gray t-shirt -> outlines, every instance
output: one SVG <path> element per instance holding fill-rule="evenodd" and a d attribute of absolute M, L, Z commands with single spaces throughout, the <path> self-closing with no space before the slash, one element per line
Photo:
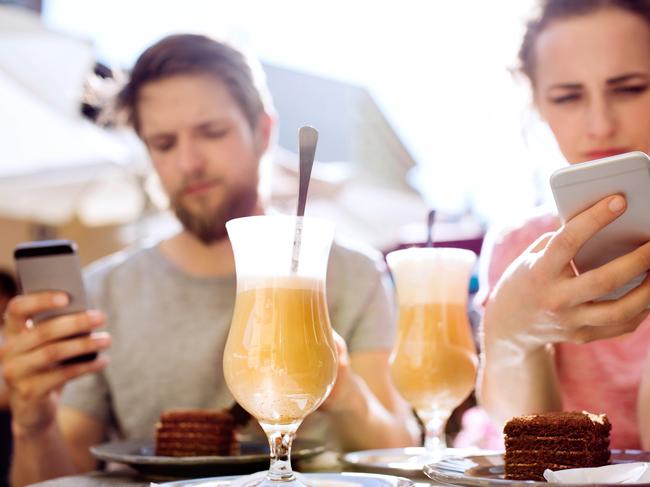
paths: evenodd
<path fill-rule="evenodd" d="M 84 376 L 67 384 L 62 394 L 62 404 L 79 410 L 113 428 L 120 438 L 153 438 L 155 424 L 163 410 L 179 407 L 220 408 L 232 406 L 234 400 L 226 385 L 222 371 L 222 358 L 233 310 L 236 288 L 236 277 L 200 278 L 185 274 L 166 259 L 157 246 L 130 249 L 97 261 L 86 270 L 86 284 L 94 306 L 107 314 L 107 328 L 114 341 L 107 353 L 111 361 L 102 373 Z M 395 325 L 392 293 L 382 260 L 368 252 L 335 243 L 330 254 L 326 292 L 332 326 L 346 341 L 350 352 L 391 349 L 394 337 Z M 326 440 L 327 417 L 317 412 L 310 415 L 300 429 L 299 436 Z"/>

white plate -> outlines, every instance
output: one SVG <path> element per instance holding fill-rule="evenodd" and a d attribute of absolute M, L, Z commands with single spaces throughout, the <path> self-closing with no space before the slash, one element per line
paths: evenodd
<path fill-rule="evenodd" d="M 232 456 L 213 456 L 179 457 L 156 456 L 154 452 L 155 448 L 152 440 L 129 440 L 125 441 L 112 442 L 90 447 L 91 453 L 100 460 L 123 463 L 128 465 L 144 475 L 150 475 L 172 477 L 205 477 L 211 475 L 220 475 L 252 473 L 261 470 L 268 469 L 269 461 L 268 443 L 261 441 L 241 441 L 241 454 Z M 298 438 L 294 441 L 291 456 L 296 461 L 314 456 L 324 451 L 324 446 L 318 442 Z"/>
<path fill-rule="evenodd" d="M 362 471 L 402 475 L 412 478 L 428 478 L 424 475 L 423 467 L 433 462 L 434 458 L 422 447 L 410 447 L 408 448 L 382 449 L 351 452 L 340 457 L 341 462 L 355 470 Z M 489 453 L 478 448 L 448 448 L 446 451 L 448 455 L 456 457 L 484 454 Z"/>
<path fill-rule="evenodd" d="M 362 473 L 308 473 L 303 475 L 309 481 L 318 487 L 410 487 L 414 485 L 413 482 L 405 478 L 385 475 Z M 160 487 L 228 487 L 236 477 L 214 477 L 208 478 L 170 482 L 157 484 Z"/>
<path fill-rule="evenodd" d="M 505 480 L 504 475 L 504 462 L 502 454 L 480 455 L 461 458 L 446 458 L 440 461 L 424 467 L 425 474 L 436 482 L 448 485 L 459 485 L 477 487 L 510 487 L 519 485 L 529 487 L 549 487 L 548 482 L 512 480 Z M 650 453 L 638 450 L 611 450 L 611 463 L 650 462 Z M 612 487 L 619 484 L 576 484 L 582 487 Z M 638 487 L 642 485 L 650 485 L 650 484 L 633 484 Z"/>

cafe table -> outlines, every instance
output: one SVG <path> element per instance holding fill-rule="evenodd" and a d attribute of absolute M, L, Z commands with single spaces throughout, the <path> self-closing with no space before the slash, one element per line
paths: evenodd
<path fill-rule="evenodd" d="M 176 480 L 183 480 L 179 478 L 154 478 L 144 477 L 132 468 L 112 463 L 107 471 L 95 471 L 83 474 L 62 477 L 38 483 L 32 485 L 36 487 L 115 487 L 119 486 L 130 487 L 149 487 L 151 482 L 160 483 Z M 343 465 L 338 461 L 336 453 L 327 451 L 306 462 L 301 463 L 299 468 L 301 472 L 339 472 L 343 470 Z M 430 483 L 420 478 L 412 479 L 417 487 L 428 487 L 436 484 Z"/>

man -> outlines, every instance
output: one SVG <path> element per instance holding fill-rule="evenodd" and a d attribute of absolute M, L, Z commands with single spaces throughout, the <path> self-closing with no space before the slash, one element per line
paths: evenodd
<path fill-rule="evenodd" d="M 133 249 L 102 260 L 87 271 L 88 289 L 99 310 L 51 320 L 30 330 L 28 318 L 37 311 L 65 304 L 65 296 L 49 293 L 18 297 L 10 303 L 7 319 L 8 340 L 2 351 L 5 378 L 9 384 L 15 442 L 13 480 L 17 485 L 97 467 L 87 447 L 106 440 L 110 427 L 126 438 L 151 437 L 160 412 L 171 407 L 228 407 L 233 401 L 224 382 L 221 363 L 235 296 L 234 261 L 224 224 L 231 218 L 264 213 L 258 192 L 259 162 L 270 143 L 273 122 L 249 64 L 238 51 L 203 36 L 179 35 L 165 38 L 144 52 L 133 69 L 131 79 L 117 101 L 148 149 L 151 159 L 184 230 L 152 247 Z M 339 373 L 333 392 L 319 412 L 305 422 L 319 422 L 321 439 L 334 437 L 344 450 L 404 446 L 417 443 L 417 428 L 408 408 L 390 384 L 387 359 L 393 335 L 391 314 L 382 275 L 376 262 L 356 251 L 336 244 L 331 253 L 328 275 L 328 301 L 333 326 L 348 343 L 350 354 L 339 340 Z M 88 364 L 53 367 L 61 358 L 110 348 L 110 366 L 105 355 Z M 94 331 L 88 338 L 68 338 L 104 326 L 111 333 Z M 66 384 L 60 400 L 57 391 Z"/>

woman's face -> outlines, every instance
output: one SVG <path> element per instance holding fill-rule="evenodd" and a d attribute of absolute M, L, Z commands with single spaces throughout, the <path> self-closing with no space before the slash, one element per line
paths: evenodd
<path fill-rule="evenodd" d="M 533 82 L 535 102 L 542 117 L 549 125 L 567 161 L 575 163 L 635 150 L 650 153 L 650 26 L 640 17 L 619 9 L 607 8 L 586 15 L 553 21 L 540 33 L 535 46 L 536 63 Z"/>

